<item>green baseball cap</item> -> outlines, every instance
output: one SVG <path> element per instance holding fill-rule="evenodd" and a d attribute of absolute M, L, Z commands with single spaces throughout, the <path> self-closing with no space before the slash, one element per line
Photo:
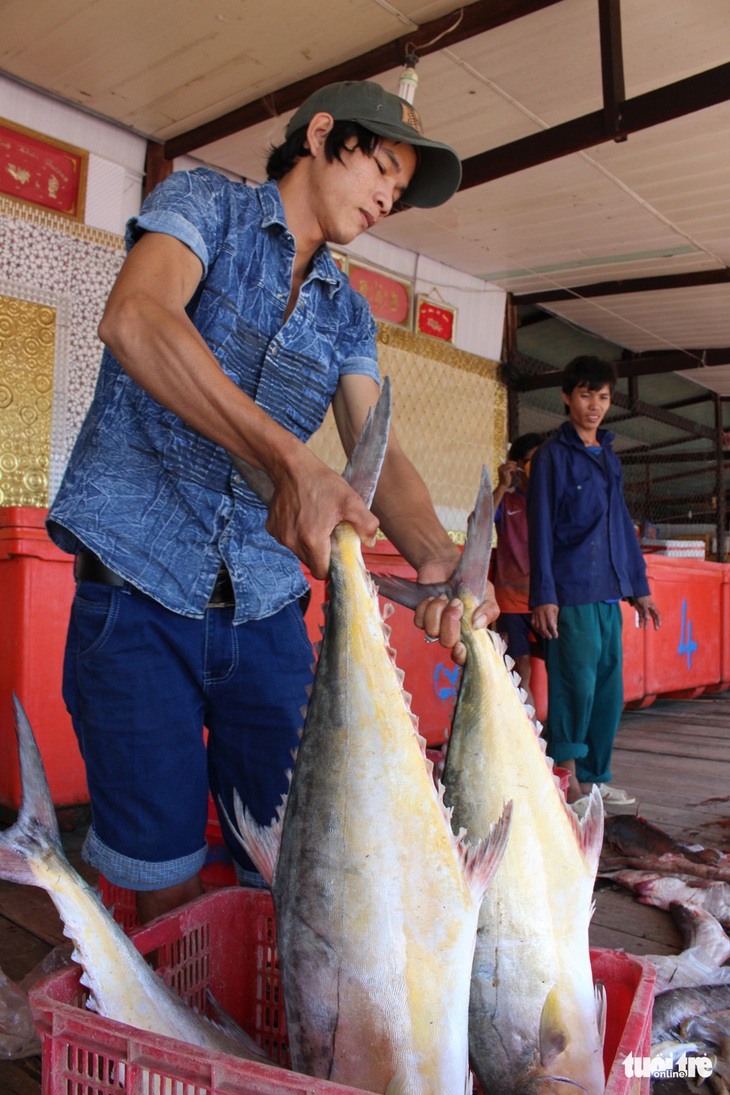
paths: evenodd
<path fill-rule="evenodd" d="M 379 84 L 369 81 L 347 81 L 327 85 L 314 92 L 297 110 L 288 124 L 285 135 L 287 139 L 300 129 L 307 126 L 316 113 L 329 113 L 335 121 L 354 121 L 378 136 L 414 146 L 418 151 L 418 164 L 402 200 L 407 205 L 425 208 L 441 205 L 454 195 L 461 181 L 461 162 L 455 150 L 447 145 L 425 137 L 419 114 L 408 101 L 383 89 Z"/>

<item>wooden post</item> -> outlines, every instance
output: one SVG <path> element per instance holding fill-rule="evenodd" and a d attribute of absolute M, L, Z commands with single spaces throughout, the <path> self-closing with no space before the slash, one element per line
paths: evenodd
<path fill-rule="evenodd" d="M 173 160 L 164 158 L 164 144 L 148 140 L 145 163 L 145 173 L 143 187 L 143 200 L 151 193 L 155 186 L 173 173 Z"/>

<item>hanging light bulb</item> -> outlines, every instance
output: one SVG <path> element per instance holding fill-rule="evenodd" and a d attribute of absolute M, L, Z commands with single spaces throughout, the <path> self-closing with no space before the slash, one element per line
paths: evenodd
<path fill-rule="evenodd" d="M 413 106 L 416 91 L 418 84 L 418 76 L 415 69 L 418 59 L 414 52 L 406 52 L 406 66 L 401 74 L 398 90 L 398 95 Z"/>

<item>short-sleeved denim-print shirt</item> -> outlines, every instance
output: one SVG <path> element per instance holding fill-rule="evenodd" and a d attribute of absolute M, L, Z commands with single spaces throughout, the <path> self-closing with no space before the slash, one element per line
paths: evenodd
<path fill-rule="evenodd" d="M 142 390 L 105 349 L 93 400 L 47 520 L 50 536 L 65 552 L 87 547 L 132 584 L 180 615 L 202 617 L 222 558 L 229 567 L 236 595 L 236 622 L 267 617 L 301 595 L 307 587 L 296 557 L 265 532 L 266 510 L 236 473 L 223 449 L 195 431 Z M 290 292 L 295 248 L 275 181 L 256 188 L 233 182 L 207 168 L 174 174 L 158 186 L 126 228 L 128 249 L 144 231 L 164 232 L 184 242 L 200 259 L 205 273 L 187 311 L 226 374 L 271 417 L 304 442 L 321 425 L 341 376 L 357 372 L 379 380 L 375 345 L 376 327 L 365 299 L 350 288 L 325 246 L 318 251 L 291 316 L 282 324 Z"/>

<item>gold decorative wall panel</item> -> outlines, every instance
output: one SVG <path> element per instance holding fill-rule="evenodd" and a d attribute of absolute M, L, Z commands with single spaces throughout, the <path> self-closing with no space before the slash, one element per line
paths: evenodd
<path fill-rule="evenodd" d="M 49 306 L 0 296 L 0 506 L 44 506 L 48 505 L 56 317 L 56 310 Z"/>
<path fill-rule="evenodd" d="M 391 376 L 393 395 L 393 424 L 402 446 L 426 482 L 442 523 L 453 534 L 463 534 L 476 497 L 482 466 L 486 465 L 495 483 L 497 466 L 504 460 L 506 433 L 506 390 L 497 377 L 498 363 L 455 349 L 452 345 L 383 323 L 379 329 L 378 344 L 381 377 Z M 330 466 L 341 472 L 344 465 L 344 456 L 331 411 L 323 426 L 310 441 L 311 448 Z"/>

